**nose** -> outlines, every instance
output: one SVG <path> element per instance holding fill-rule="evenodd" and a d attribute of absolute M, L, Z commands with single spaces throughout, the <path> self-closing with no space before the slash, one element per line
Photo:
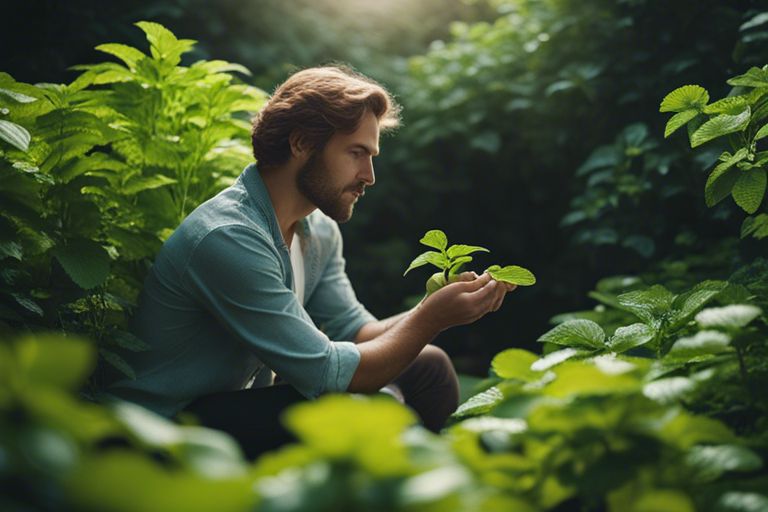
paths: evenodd
<path fill-rule="evenodd" d="M 366 161 L 360 175 L 361 180 L 368 186 L 374 185 L 375 181 L 375 174 L 373 165 L 372 158 L 369 157 Z"/>

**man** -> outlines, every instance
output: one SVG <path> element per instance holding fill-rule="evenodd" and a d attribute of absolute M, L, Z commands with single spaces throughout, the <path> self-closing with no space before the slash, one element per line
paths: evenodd
<path fill-rule="evenodd" d="M 137 334 L 153 349 L 125 355 L 136 373 L 136 379 L 116 379 L 106 390 L 104 395 L 134 401 L 170 418 L 183 410 L 192 412 L 205 424 L 232 433 L 250 458 L 292 439 L 279 423 L 279 412 L 292 403 L 331 392 L 375 393 L 384 387 L 414 409 L 427 427 L 437 432 L 458 404 L 458 381 L 448 356 L 430 343 L 441 331 L 455 325 L 467 324 L 500 307 L 505 293 L 514 287 L 495 283 L 487 274 L 462 273 L 462 281 L 443 287 L 410 311 L 385 320 L 377 320 L 357 300 L 344 269 L 341 235 L 337 223 L 349 220 L 356 202 L 375 181 L 372 159 L 379 153 L 379 131 L 397 126 L 399 107 L 383 87 L 362 75 L 335 66 L 300 70 L 279 87 L 254 121 L 252 138 L 256 163 L 247 167 L 234 184 L 193 211 L 164 244 L 147 278 L 133 326 Z"/>

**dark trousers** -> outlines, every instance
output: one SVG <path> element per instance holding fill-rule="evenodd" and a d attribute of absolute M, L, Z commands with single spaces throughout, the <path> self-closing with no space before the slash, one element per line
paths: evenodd
<path fill-rule="evenodd" d="M 199 398 L 190 404 L 183 412 L 195 414 L 202 425 L 227 432 L 239 442 L 247 458 L 253 460 L 263 453 L 297 440 L 279 421 L 280 413 L 289 406 L 307 399 L 286 383 L 268 387 L 217 393 Z M 392 382 L 395 394 L 401 394 L 406 404 L 415 411 L 424 426 L 434 432 L 438 432 L 458 406 L 459 392 L 458 378 L 449 357 L 443 350 L 433 345 L 427 345 L 410 365 Z"/>

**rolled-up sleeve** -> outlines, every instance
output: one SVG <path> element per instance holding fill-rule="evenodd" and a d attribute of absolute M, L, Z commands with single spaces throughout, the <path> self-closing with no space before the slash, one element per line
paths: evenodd
<path fill-rule="evenodd" d="M 345 260 L 343 256 L 343 246 L 341 234 L 336 223 L 332 222 L 332 229 L 330 257 L 325 265 L 317 286 L 310 297 L 305 306 L 307 311 L 316 324 L 333 340 L 352 340 L 362 326 L 377 319 L 358 301 L 345 270 Z"/>
<path fill-rule="evenodd" d="M 261 361 L 308 398 L 314 398 L 325 392 L 346 391 L 359 363 L 361 355 L 353 342 L 334 342 L 315 326 L 311 318 L 298 302 L 296 295 L 283 283 L 280 258 L 274 246 L 267 241 L 265 235 L 245 226 L 231 225 L 217 228 L 206 235 L 197 245 L 192 253 L 185 271 L 187 284 L 196 298 L 238 340 L 245 344 Z"/>

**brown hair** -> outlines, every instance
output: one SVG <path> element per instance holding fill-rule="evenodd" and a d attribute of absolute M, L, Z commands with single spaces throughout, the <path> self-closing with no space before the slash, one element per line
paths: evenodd
<path fill-rule="evenodd" d="M 344 66 L 324 66 L 302 70 L 289 77 L 275 92 L 267 103 L 253 120 L 252 137 L 253 155 L 262 167 L 269 167 L 282 164 L 289 159 L 291 152 L 289 141 L 290 134 L 296 129 L 303 140 L 313 152 L 322 149 L 336 131 L 347 133 L 354 131 L 359 125 L 366 111 L 370 111 L 378 118 L 380 130 L 385 131 L 397 127 L 401 108 L 387 90 L 375 81 Z"/>

